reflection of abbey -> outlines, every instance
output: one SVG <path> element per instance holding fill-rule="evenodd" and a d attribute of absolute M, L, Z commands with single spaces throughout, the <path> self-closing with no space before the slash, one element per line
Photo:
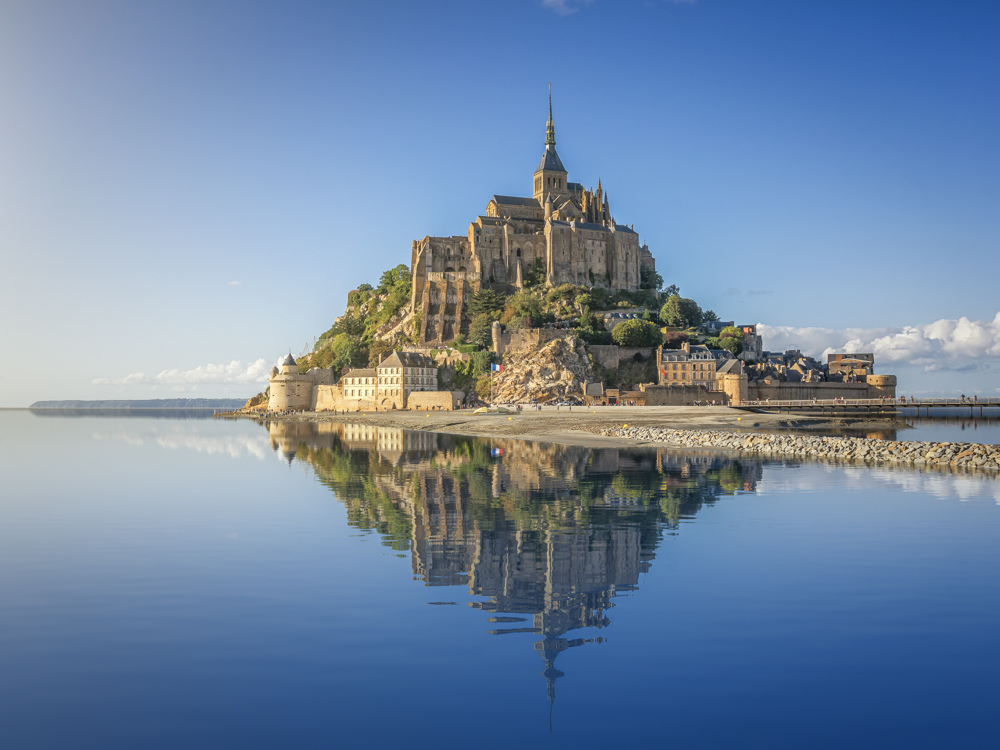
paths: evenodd
<path fill-rule="evenodd" d="M 395 550 L 410 549 L 413 575 L 427 586 L 462 586 L 477 598 L 471 605 L 490 614 L 491 634 L 535 634 L 534 648 L 542 660 L 551 698 L 558 672 L 553 663 L 560 652 L 589 642 L 584 638 L 566 638 L 568 632 L 584 628 L 603 629 L 612 623 L 608 616 L 618 592 L 635 590 L 654 559 L 664 526 L 670 526 L 723 494 L 754 490 L 761 471 L 759 462 L 665 449 L 643 452 L 534 443 L 510 439 L 486 441 L 368 424 L 277 422 L 269 423 L 272 448 L 290 462 L 296 458 L 311 464 L 319 477 L 347 507 L 349 524 L 378 530 Z"/>
<path fill-rule="evenodd" d="M 568 181 L 568 173 L 557 153 L 550 97 L 544 153 L 534 174 L 532 198 L 494 195 L 486 205 L 486 212 L 471 223 L 465 236 L 425 237 L 412 243 L 412 309 L 421 315 L 420 343 L 446 342 L 469 330 L 466 305 L 471 296 L 485 285 L 508 293 L 522 287 L 529 274 L 544 278 L 549 285 L 571 284 L 630 290 L 639 290 L 641 268 L 655 269 L 654 259 L 646 246 L 640 246 L 638 235 L 632 228 L 615 222 L 608 197 L 599 180 L 597 191 L 585 189 L 582 184 Z"/>

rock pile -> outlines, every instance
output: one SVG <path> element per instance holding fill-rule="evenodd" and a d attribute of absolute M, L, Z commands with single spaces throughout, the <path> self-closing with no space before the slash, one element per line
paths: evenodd
<path fill-rule="evenodd" d="M 902 441 L 845 437 L 829 437 L 694 430 L 682 430 L 654 427 L 622 427 L 601 430 L 601 434 L 645 441 L 665 443 L 675 446 L 726 449 L 759 456 L 846 460 L 869 463 L 961 468 L 1000 472 L 1000 445 L 969 443 Z"/>
<path fill-rule="evenodd" d="M 581 398 L 583 383 L 593 380 L 593 371 L 582 341 L 574 336 L 551 341 L 537 350 L 521 350 L 508 352 L 504 358 L 502 371 L 495 374 L 493 386 L 496 401 L 506 403 L 526 402 L 535 399 L 541 402 L 571 398 Z"/>

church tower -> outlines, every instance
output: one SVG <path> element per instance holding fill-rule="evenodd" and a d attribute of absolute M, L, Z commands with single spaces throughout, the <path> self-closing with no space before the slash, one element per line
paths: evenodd
<path fill-rule="evenodd" d="M 552 112 L 551 88 L 550 86 L 549 99 L 549 113 L 546 131 L 545 150 L 534 175 L 534 199 L 543 204 L 548 195 L 553 194 L 557 196 L 568 194 L 567 181 L 567 173 L 555 149 L 556 145 Z"/>

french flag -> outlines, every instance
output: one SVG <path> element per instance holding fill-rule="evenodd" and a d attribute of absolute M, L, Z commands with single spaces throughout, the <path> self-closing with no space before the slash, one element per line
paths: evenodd
<path fill-rule="evenodd" d="M 492 364 L 491 367 L 492 371 L 497 372 L 498 372 L 502 371 L 503 367 L 502 365 L 496 364 Z"/>

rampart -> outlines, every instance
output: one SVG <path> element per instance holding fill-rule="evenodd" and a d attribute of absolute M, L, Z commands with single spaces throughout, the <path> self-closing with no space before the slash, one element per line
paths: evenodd
<path fill-rule="evenodd" d="M 572 329 L 549 329 L 541 328 L 527 329 L 511 332 L 502 332 L 498 323 L 494 324 L 492 334 L 494 350 L 500 357 L 507 351 L 517 351 L 538 349 L 543 345 L 557 339 L 575 336 L 576 332 Z"/>
<path fill-rule="evenodd" d="M 829 382 L 809 383 L 781 382 L 775 383 L 751 382 L 747 384 L 747 400 L 788 400 L 835 399 L 839 398 L 848 399 L 895 398 L 896 378 L 891 375 L 871 376 L 868 383 L 845 383 Z"/>
<path fill-rule="evenodd" d="M 691 385 L 647 385 L 645 389 L 645 406 L 694 406 L 696 401 L 702 404 L 714 401 L 718 405 L 728 405 L 729 399 L 726 393 L 719 391 L 709 391 L 705 386 Z"/>
<path fill-rule="evenodd" d="M 594 364 L 599 364 L 607 369 L 617 370 L 622 362 L 633 361 L 638 353 L 645 362 L 655 357 L 655 347 L 622 347 L 615 345 L 588 345 L 587 350 L 593 357 Z"/>
<path fill-rule="evenodd" d="M 407 400 L 407 408 L 411 410 L 435 410 L 448 411 L 457 409 L 464 398 L 464 391 L 418 391 L 410 394 Z"/>

